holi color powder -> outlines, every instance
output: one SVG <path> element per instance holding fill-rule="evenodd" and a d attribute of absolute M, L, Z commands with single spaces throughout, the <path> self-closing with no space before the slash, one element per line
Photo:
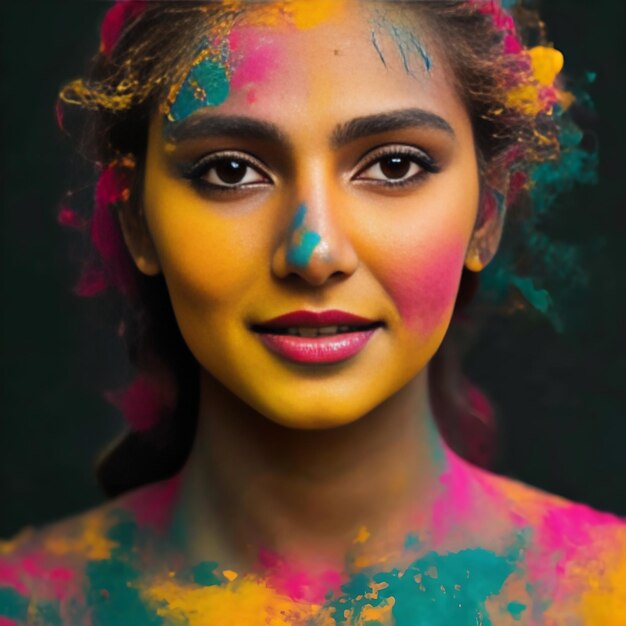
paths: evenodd
<path fill-rule="evenodd" d="M 313 231 L 307 230 L 304 224 L 307 212 L 307 208 L 304 203 L 299 206 L 291 224 L 289 231 L 289 247 L 287 253 L 287 262 L 299 268 L 306 268 L 315 249 L 321 241 L 320 235 Z"/>
<path fill-rule="evenodd" d="M 387 61 L 382 48 L 381 39 L 386 36 L 392 40 L 399 55 L 405 72 L 412 76 L 416 75 L 411 61 L 416 55 L 427 74 L 431 72 L 433 64 L 430 56 L 414 31 L 389 19 L 386 15 L 378 11 L 372 19 L 372 28 L 371 37 L 372 43 L 383 65 L 387 68 Z"/>

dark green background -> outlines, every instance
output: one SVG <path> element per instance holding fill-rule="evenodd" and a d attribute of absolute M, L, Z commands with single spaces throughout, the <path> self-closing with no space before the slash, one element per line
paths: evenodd
<path fill-rule="evenodd" d="M 76 512 L 101 501 L 92 470 L 94 456 L 121 427 L 121 419 L 101 397 L 101 391 L 123 382 L 126 367 L 122 351 L 107 322 L 101 321 L 98 303 L 81 301 L 70 293 L 75 271 L 68 254 L 69 235 L 56 224 L 57 205 L 64 191 L 75 184 L 70 165 L 71 147 L 56 128 L 53 110 L 59 84 L 81 72 L 88 55 L 97 45 L 97 24 L 107 5 L 102 2 L 4 2 L 2 9 L 2 321 L 2 400 L 0 426 L 0 536 L 9 536 L 25 524 L 39 524 Z M 575 314 L 582 322 L 564 336 L 557 335 L 546 321 L 521 315 L 494 321 L 466 360 L 470 376 L 489 393 L 498 408 L 501 431 L 498 470 L 561 495 L 626 515 L 626 366 L 624 321 L 626 317 L 626 245 L 624 78 L 626 4 L 615 0 L 545 0 L 543 13 L 557 46 L 565 52 L 570 75 L 594 70 L 599 76 L 591 91 L 599 112 L 597 121 L 590 120 L 601 144 L 601 184 L 593 189 L 582 188 L 563 199 L 556 210 L 565 217 L 555 229 L 576 242 L 597 236 L 605 239 L 600 251 L 585 260 L 592 279 L 588 290 L 578 298 Z"/>

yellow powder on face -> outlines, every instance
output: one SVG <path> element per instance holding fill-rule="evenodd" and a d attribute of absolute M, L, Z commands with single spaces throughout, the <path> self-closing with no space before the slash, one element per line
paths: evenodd
<path fill-rule="evenodd" d="M 67 532 L 67 530 L 61 530 L 53 532 L 45 538 L 44 548 L 52 554 L 59 556 L 70 554 L 80 554 L 91 560 L 102 560 L 110 558 L 111 552 L 118 544 L 105 536 L 107 530 L 104 515 L 92 514 L 84 517 L 79 528 L 76 532 Z"/>
<path fill-rule="evenodd" d="M 152 604 L 157 614 L 175 624 L 184 624 L 190 626 L 204 626 L 208 623 L 219 623 L 219 626 L 293 626 L 297 624 L 303 624 L 319 615 L 321 606 L 294 601 L 277 593 L 261 582 L 251 578 L 245 578 L 239 582 L 222 586 L 200 587 L 180 584 L 171 580 L 166 580 L 141 590 L 143 598 Z"/>

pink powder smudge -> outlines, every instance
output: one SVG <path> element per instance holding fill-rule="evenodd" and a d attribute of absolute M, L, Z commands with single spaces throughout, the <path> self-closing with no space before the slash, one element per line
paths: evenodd
<path fill-rule="evenodd" d="M 102 269 L 88 266 L 82 272 L 78 282 L 74 288 L 74 293 L 81 297 L 92 297 L 101 293 L 106 290 L 109 285 L 109 282 L 107 277 Z"/>
<path fill-rule="evenodd" d="M 14 620 L 1 616 L 0 617 L 0 626 L 19 626 L 18 622 Z"/>
<path fill-rule="evenodd" d="M 65 206 L 60 209 L 58 214 L 57 219 L 60 225 L 75 229 L 82 229 L 85 225 L 85 221 L 77 212 L 70 208 Z"/>
<path fill-rule="evenodd" d="M 49 566 L 45 562 L 50 556 L 44 552 L 32 552 L 22 560 L 22 566 L 24 570 L 33 580 L 42 581 L 46 581 L 45 589 L 50 591 L 54 599 L 61 601 L 78 590 L 72 588 L 77 576 L 74 571 L 66 567 L 56 566 Z"/>
<path fill-rule="evenodd" d="M 231 54 L 236 60 L 231 82 L 232 89 L 239 89 L 246 85 L 253 83 L 262 83 L 276 66 L 278 54 L 276 45 L 272 43 L 259 43 L 260 37 L 260 29 L 253 27 L 241 27 L 233 30 L 230 35 L 228 41 Z"/>
<path fill-rule="evenodd" d="M 437 498 L 433 507 L 432 516 L 432 540 L 435 547 L 442 544 L 456 526 L 467 524 L 471 526 L 471 518 L 475 515 L 472 509 L 471 482 L 467 469 L 463 464 L 454 454 L 447 454 L 447 469 L 440 477 L 440 482 L 443 488 L 442 492 Z"/>
<path fill-rule="evenodd" d="M 129 193 L 130 178 L 128 169 L 114 162 L 104 169 L 97 183 L 95 193 L 95 204 L 91 224 L 91 239 L 107 270 L 106 274 L 113 286 L 123 293 L 132 292 L 135 286 L 135 269 L 123 239 L 119 223 L 112 210 L 113 206 L 127 200 Z"/>
<path fill-rule="evenodd" d="M 106 393 L 105 397 L 122 412 L 132 428 L 137 431 L 144 431 L 150 429 L 158 422 L 164 411 L 171 410 L 175 405 L 175 388 L 169 381 L 152 378 L 144 375 L 136 378 L 129 386 L 124 389 Z"/>
<path fill-rule="evenodd" d="M 430 258 L 421 258 L 407 259 L 399 266 L 390 267 L 385 282 L 401 316 L 409 326 L 418 330 L 425 335 L 429 335 L 441 323 L 446 312 L 452 310 L 459 286 L 464 257 L 464 246 L 457 242 L 445 243 L 447 248 L 432 251 Z"/>
<path fill-rule="evenodd" d="M 22 574 L 23 570 L 21 564 L 18 562 L 12 562 L 0 561 L 0 586 L 9 587 L 18 593 L 22 595 L 28 594 L 28 589 L 24 583 Z"/>
<path fill-rule="evenodd" d="M 259 564 L 265 569 L 264 576 L 270 586 L 279 593 L 293 600 L 323 604 L 329 592 L 339 593 L 343 580 L 340 573 L 332 569 L 327 569 L 315 574 L 294 566 L 284 558 L 267 549 L 261 549 L 258 556 Z"/>
<path fill-rule="evenodd" d="M 118 0 L 106 13 L 101 26 L 100 35 L 101 39 L 100 50 L 102 54 L 110 54 L 116 45 L 124 28 L 129 22 L 137 17 L 145 10 L 148 5 L 147 1 L 127 0 Z"/>
<path fill-rule="evenodd" d="M 167 528 L 171 519 L 174 503 L 179 493 L 181 480 L 179 475 L 169 480 L 139 491 L 132 495 L 128 503 L 130 509 L 138 525 L 144 527 L 149 527 L 158 532 L 164 532 Z"/>

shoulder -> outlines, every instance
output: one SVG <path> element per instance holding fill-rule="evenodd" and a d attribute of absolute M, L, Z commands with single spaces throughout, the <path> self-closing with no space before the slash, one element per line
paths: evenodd
<path fill-rule="evenodd" d="M 61 624 L 70 623 L 83 623 L 83 608 L 94 602 L 94 593 L 106 595 L 108 584 L 127 575 L 132 578 L 138 571 L 133 570 L 141 549 L 148 544 L 153 545 L 152 539 L 157 536 L 157 528 L 166 521 L 167 499 L 173 494 L 170 482 L 149 486 L 81 514 L 37 529 L 27 527 L 9 541 L 0 541 L 0 623 L 30 623 Z"/>
<path fill-rule="evenodd" d="M 500 499 L 512 526 L 524 537 L 524 558 L 528 579 L 538 595 L 545 597 L 549 603 L 548 614 L 553 614 L 554 623 L 564 623 L 570 614 L 580 616 L 585 624 L 617 625 L 626 613 L 626 520 L 613 514 L 596 510 L 587 505 L 571 501 L 511 479 L 480 472 L 479 477 L 493 498 Z"/>

